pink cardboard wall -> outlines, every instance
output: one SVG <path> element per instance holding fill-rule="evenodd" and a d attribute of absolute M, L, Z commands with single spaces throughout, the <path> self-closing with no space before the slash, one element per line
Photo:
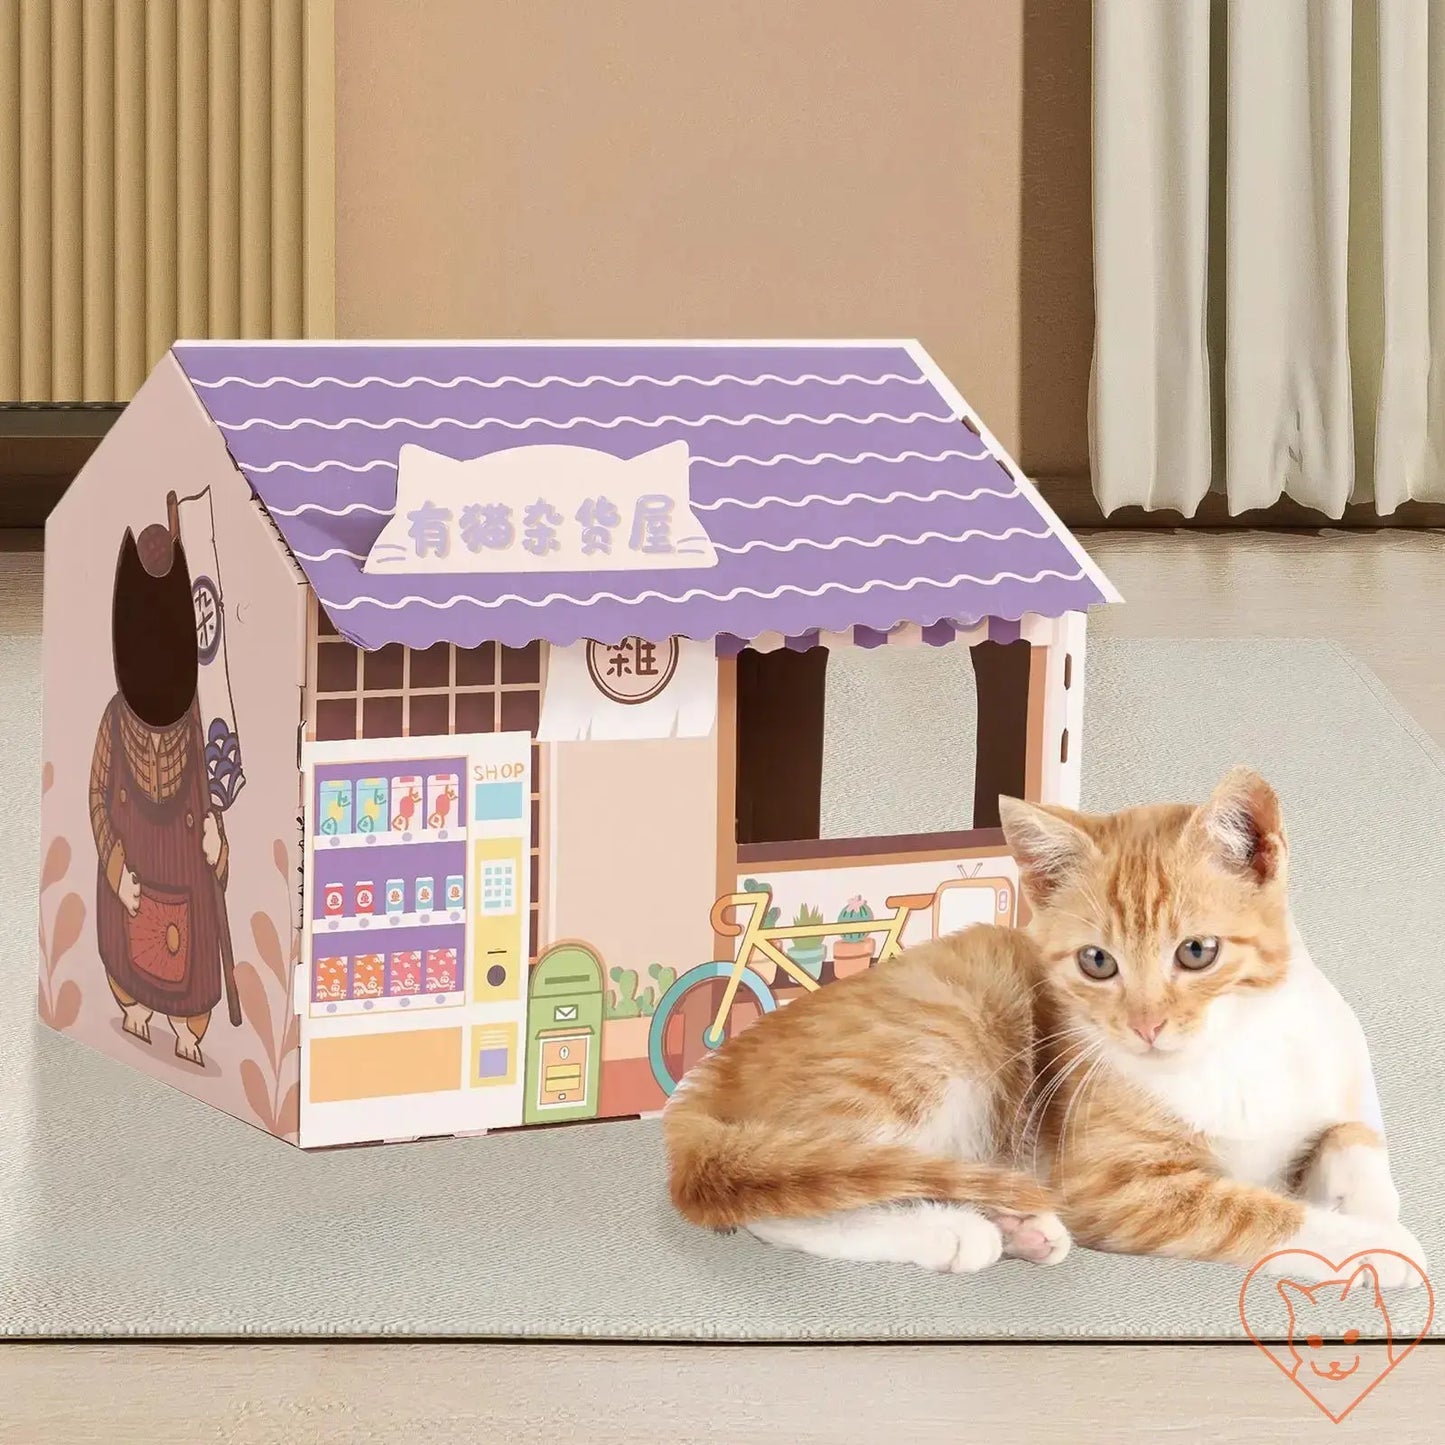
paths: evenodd
<path fill-rule="evenodd" d="M 298 1032 L 289 1001 L 299 884 L 297 751 L 305 625 L 303 584 L 176 363 L 168 355 L 150 376 L 54 513 L 47 528 L 44 598 L 44 666 L 40 1015 L 52 1028 L 279 1136 L 294 1139 L 297 1125 Z M 189 497 L 209 488 L 214 519 L 215 556 L 190 540 L 186 557 L 192 580 L 218 572 L 224 648 L 208 689 L 227 672 L 244 781 L 227 807 L 216 808 L 203 767 L 188 777 L 160 825 L 137 804 L 126 749 L 114 749 L 105 816 L 118 831 L 135 830 L 127 854 L 139 861 L 151 847 L 153 879 L 172 866 L 196 870 L 201 893 L 212 888 L 213 870 L 195 860 L 206 813 L 217 811 L 225 841 L 223 898 L 234 958 L 234 988 L 174 1031 L 165 1012 L 137 994 L 128 1009 L 115 997 L 101 961 L 96 918 L 126 939 L 124 967 L 141 957 L 146 987 L 186 964 L 183 979 L 197 977 L 205 941 L 190 954 L 182 930 L 203 934 L 204 914 L 158 900 L 180 896 L 146 884 L 144 862 L 132 868 L 149 900 L 134 927 L 125 923 L 92 828 L 89 787 L 98 734 L 118 689 L 111 635 L 117 561 L 124 533 L 167 522 L 167 492 Z M 232 991 L 242 1022 L 232 1025 L 228 997 Z"/>

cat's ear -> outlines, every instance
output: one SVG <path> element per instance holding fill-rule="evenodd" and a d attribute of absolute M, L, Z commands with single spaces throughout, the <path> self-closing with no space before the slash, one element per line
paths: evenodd
<path fill-rule="evenodd" d="M 486 466 L 491 458 L 482 458 L 472 462 L 459 461 L 449 456 L 413 442 L 401 444 L 398 453 L 398 477 L 406 477 L 414 486 L 445 485 L 451 482 L 458 471 L 475 474 L 479 464 Z"/>
<path fill-rule="evenodd" d="M 1308 1305 L 1313 1306 L 1315 1301 L 1310 1289 L 1291 1279 L 1281 1279 L 1277 1285 L 1277 1290 L 1288 1308 L 1291 1322 L 1293 1323 L 1297 1309 Z"/>
<path fill-rule="evenodd" d="M 1287 862 L 1287 846 L 1278 796 L 1266 781 L 1251 769 L 1236 767 L 1225 776 L 1208 801 L 1196 810 L 1188 826 L 1192 842 L 1220 869 L 1262 885 L 1284 880 Z"/>
<path fill-rule="evenodd" d="M 1095 842 L 1071 821 L 1065 810 L 1044 807 L 1002 795 L 999 799 L 1000 820 L 1007 844 L 1019 868 L 1022 890 L 1032 905 L 1044 907 L 1063 885 L 1100 856 Z"/>
<path fill-rule="evenodd" d="M 1368 1297 L 1383 1306 L 1383 1300 L 1380 1283 L 1376 1269 L 1370 1263 L 1366 1262 L 1360 1265 L 1342 1286 L 1340 1297 L 1341 1302 L 1353 1300 L 1357 1302 L 1363 1297 Z"/>
<path fill-rule="evenodd" d="M 688 472 L 689 456 L 688 444 L 685 439 L 679 439 L 654 448 L 629 460 L 626 464 L 629 470 L 643 477 L 654 476 L 665 479 L 660 485 L 666 486 L 666 479 L 686 478 Z"/>

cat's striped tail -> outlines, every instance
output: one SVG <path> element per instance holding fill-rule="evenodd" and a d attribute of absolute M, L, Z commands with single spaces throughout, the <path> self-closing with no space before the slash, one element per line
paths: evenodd
<path fill-rule="evenodd" d="M 902 1145 L 877 1144 L 822 1130 L 805 1133 L 763 1122 L 724 1122 L 697 1110 L 665 1112 L 664 1131 L 669 1154 L 671 1199 L 678 1212 L 695 1224 L 721 1231 L 765 1218 L 804 1218 L 875 1205 L 920 1200 L 964 1203 L 1026 1215 L 1053 1209 L 1050 1192 L 1031 1176 L 997 1165 L 932 1156 Z"/>

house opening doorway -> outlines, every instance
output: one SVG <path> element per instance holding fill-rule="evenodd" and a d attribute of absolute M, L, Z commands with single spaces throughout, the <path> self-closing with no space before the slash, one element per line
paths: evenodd
<path fill-rule="evenodd" d="M 736 839 L 740 846 L 846 837 L 887 836 L 998 829 L 998 797 L 1026 795 L 1032 649 L 1026 640 L 940 647 L 743 651 L 736 660 Z"/>

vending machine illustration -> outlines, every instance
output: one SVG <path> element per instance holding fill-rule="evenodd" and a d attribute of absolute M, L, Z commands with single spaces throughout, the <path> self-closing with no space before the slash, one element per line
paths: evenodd
<path fill-rule="evenodd" d="M 314 825 L 308 842 L 304 897 L 303 963 L 297 1005 L 302 1017 L 302 1095 L 300 1139 L 304 1147 L 510 1127 L 522 1124 L 529 896 L 531 736 L 527 732 L 310 743 L 304 755 Z"/>
<path fill-rule="evenodd" d="M 528 1014 L 528 1059 L 524 1122 L 529 1124 L 593 1118 L 597 1116 L 601 1057 L 600 1040 L 603 1011 L 602 967 L 592 951 L 580 943 L 560 942 L 541 957 L 533 973 Z"/>

